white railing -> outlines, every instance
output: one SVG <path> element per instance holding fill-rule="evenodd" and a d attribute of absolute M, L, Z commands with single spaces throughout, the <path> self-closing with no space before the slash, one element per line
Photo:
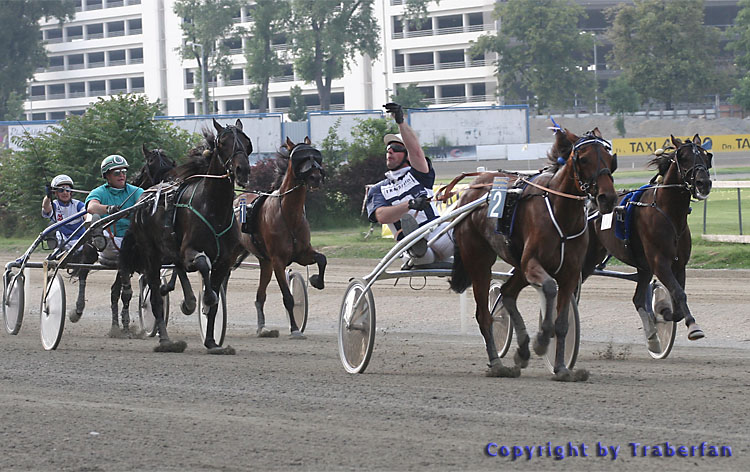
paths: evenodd
<path fill-rule="evenodd" d="M 106 63 L 104 61 L 101 61 L 97 62 L 89 62 L 88 67 L 88 68 L 92 68 L 105 67 Z"/>
<path fill-rule="evenodd" d="M 125 36 L 125 31 L 123 30 L 118 30 L 114 31 L 110 31 L 108 32 L 107 37 L 114 37 Z"/>
<path fill-rule="evenodd" d="M 231 86 L 232 85 L 244 85 L 244 80 L 242 79 L 230 79 L 232 80 L 227 80 L 225 81 L 225 85 Z"/>
<path fill-rule="evenodd" d="M 286 51 L 289 47 L 289 45 L 285 43 L 281 44 L 272 45 L 272 49 L 275 51 Z"/>
<path fill-rule="evenodd" d="M 124 1 L 122 0 L 108 0 L 107 3 L 107 8 L 112 8 L 124 6 Z"/>
<path fill-rule="evenodd" d="M 110 60 L 109 62 L 109 66 L 114 66 L 125 65 L 127 64 L 125 59 L 121 59 L 123 60 Z"/>
<path fill-rule="evenodd" d="M 129 35 L 138 35 L 142 34 L 143 31 L 142 28 L 134 28 L 129 30 Z"/>
<path fill-rule="evenodd" d="M 472 32 L 491 31 L 495 29 L 494 24 L 482 24 L 480 25 L 467 25 L 455 27 L 430 29 L 424 30 L 397 32 L 392 33 L 392 39 L 399 39 L 437 35 L 458 34 Z"/>
<path fill-rule="evenodd" d="M 106 90 L 102 89 L 100 90 L 89 90 L 87 96 L 92 97 L 102 96 L 106 95 Z"/>
<path fill-rule="evenodd" d="M 37 96 L 33 96 L 29 97 L 29 100 L 32 101 L 39 101 L 46 100 L 46 96 L 44 95 L 35 95 Z"/>
<path fill-rule="evenodd" d="M 125 94 L 127 93 L 127 89 L 125 88 L 123 89 L 111 89 L 109 92 L 110 95 Z"/>
<path fill-rule="evenodd" d="M 481 60 L 473 60 L 469 61 L 469 67 L 483 67 L 492 64 L 488 64 L 488 61 L 484 59 L 479 59 Z"/>
<path fill-rule="evenodd" d="M 70 42 L 77 40 L 83 40 L 84 38 L 83 34 L 77 34 L 75 35 L 68 35 L 67 37 L 67 41 Z"/>
<path fill-rule="evenodd" d="M 66 98 L 65 95 L 65 93 L 59 93 L 51 94 L 51 93 L 46 96 L 48 101 L 49 100 L 62 99 Z"/>
<path fill-rule="evenodd" d="M 78 98 L 87 96 L 85 91 L 80 91 L 78 92 L 69 92 L 68 94 L 68 98 Z"/>
<path fill-rule="evenodd" d="M 139 58 L 131 58 L 130 60 L 130 64 L 142 64 L 143 62 L 143 58 L 141 57 Z"/>
<path fill-rule="evenodd" d="M 234 49 L 229 49 L 229 54 L 232 55 L 242 54 L 243 53 L 243 49 L 241 48 L 232 48 Z"/>
<path fill-rule="evenodd" d="M 145 91 L 145 87 L 134 87 L 131 89 L 131 93 L 144 93 Z"/>
<path fill-rule="evenodd" d="M 277 82 L 283 82 L 294 81 L 295 79 L 293 75 L 288 75 L 286 76 L 282 76 L 272 77 L 270 78 L 270 82 L 276 83 Z"/>
<path fill-rule="evenodd" d="M 50 66 L 46 68 L 46 71 L 50 72 L 57 71 L 61 71 L 65 70 L 64 65 L 56 65 L 54 66 Z M 40 71 L 44 71 L 44 68 L 39 68 L 43 70 Z"/>
<path fill-rule="evenodd" d="M 454 62 L 438 63 L 438 65 L 437 69 L 443 70 L 446 69 L 450 69 L 465 68 L 467 67 L 466 62 L 462 61 L 460 62 Z"/>
<path fill-rule="evenodd" d="M 85 64 L 83 63 L 78 63 L 74 64 L 68 64 L 68 66 L 66 70 L 77 70 L 85 68 Z"/>
<path fill-rule="evenodd" d="M 59 38 L 49 38 L 45 40 L 48 44 L 61 43 L 63 42 L 63 38 L 61 37 L 57 37 Z"/>
<path fill-rule="evenodd" d="M 104 38 L 104 33 L 102 32 L 100 33 L 90 33 L 87 35 L 87 39 L 99 39 Z"/>

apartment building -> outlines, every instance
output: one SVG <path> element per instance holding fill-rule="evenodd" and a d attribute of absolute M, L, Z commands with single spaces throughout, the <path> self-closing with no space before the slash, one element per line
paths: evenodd
<path fill-rule="evenodd" d="M 171 116 L 197 115 L 202 108 L 194 96 L 196 60 L 181 60 L 175 50 L 182 44 L 181 19 L 174 14 L 174 0 L 77 0 L 75 20 L 61 25 L 54 21 L 42 22 L 42 38 L 47 44 L 50 65 L 37 71 L 29 86 L 29 98 L 24 106 L 28 120 L 54 120 L 81 113 L 98 98 L 125 92 L 145 94 L 151 100 L 160 99 L 166 106 L 166 113 Z M 429 19 L 421 24 L 403 20 L 405 0 L 375 0 L 375 10 L 380 26 L 382 52 L 378 58 L 361 57 L 346 70 L 345 76 L 332 82 L 332 110 L 362 110 L 379 108 L 397 88 L 414 84 L 421 90 L 430 106 L 441 107 L 499 104 L 493 54 L 470 54 L 471 42 L 484 34 L 494 34 L 499 26 L 492 14 L 496 2 L 492 0 L 443 0 L 429 5 Z M 259 106 L 250 101 L 249 91 L 254 85 L 245 77 L 244 38 L 228 40 L 233 66 L 229 77 L 208 77 L 209 92 L 218 114 L 255 113 Z M 272 78 L 269 91 L 268 111 L 285 113 L 290 107 L 289 89 L 296 85 L 301 87 L 308 110 L 320 109 L 314 84 L 306 84 L 296 75 L 289 52 L 289 38 L 280 33 L 273 41 L 273 47 L 286 61 L 281 75 Z M 600 91 L 614 73 L 606 65 L 606 55 L 610 48 L 603 33 L 607 26 L 604 10 L 621 2 L 609 0 L 578 0 L 589 16 L 580 28 L 597 36 L 599 45 L 590 69 L 596 72 Z M 724 28 L 732 22 L 738 9 L 736 0 L 706 0 L 706 23 Z M 249 3 L 233 15 L 237 26 L 249 26 L 253 20 L 253 4 Z"/>

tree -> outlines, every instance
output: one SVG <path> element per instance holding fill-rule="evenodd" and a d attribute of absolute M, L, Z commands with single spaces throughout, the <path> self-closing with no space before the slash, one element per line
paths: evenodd
<path fill-rule="evenodd" d="M 295 84 L 290 90 L 290 107 L 288 112 L 288 116 L 291 121 L 301 121 L 305 119 L 307 111 L 303 96 L 301 87 Z"/>
<path fill-rule="evenodd" d="M 281 73 L 281 66 L 280 59 L 277 53 L 272 47 L 272 40 L 274 36 L 284 29 L 290 15 L 289 1 L 281 0 L 258 0 L 252 14 L 254 20 L 246 38 L 245 55 L 247 63 L 246 70 L 248 78 L 259 87 L 259 94 L 257 101 L 260 113 L 265 113 L 267 109 L 268 93 L 270 78 Z"/>
<path fill-rule="evenodd" d="M 197 60 L 199 69 L 195 75 L 195 90 L 196 98 L 201 96 L 208 97 L 208 85 L 209 77 L 221 75 L 225 77 L 230 74 L 232 62 L 229 53 L 229 49 L 224 41 L 233 37 L 233 16 L 246 3 L 242 0 L 176 0 L 173 9 L 176 14 L 183 19 L 180 25 L 183 32 L 184 44 L 177 50 L 183 60 L 193 58 Z M 204 102 L 204 112 L 210 112 L 214 101 L 209 99 L 208 108 Z M 204 79 L 203 75 L 204 65 L 208 76 Z M 197 88 L 202 84 L 203 90 Z M 236 33 L 241 35 L 241 30 Z"/>
<path fill-rule="evenodd" d="M 626 135 L 624 113 L 632 113 L 638 110 L 640 102 L 638 95 L 634 88 L 629 84 L 625 76 L 620 76 L 615 79 L 610 80 L 608 86 L 604 92 L 608 104 L 612 112 L 616 114 L 615 124 L 621 137 Z"/>
<path fill-rule="evenodd" d="M 495 14 L 502 22 L 501 30 L 495 35 L 483 35 L 472 49 L 475 54 L 487 51 L 495 51 L 499 56 L 496 73 L 502 93 L 507 97 L 523 99 L 528 96 L 530 103 L 541 111 L 551 106 L 566 106 L 570 97 L 588 98 L 593 96 L 594 87 L 593 76 L 585 70 L 590 63 L 588 58 L 593 48 L 593 37 L 581 34 L 576 26 L 586 15 L 582 7 L 568 0 L 510 0 L 506 3 L 496 3 Z"/>
<path fill-rule="evenodd" d="M 47 64 L 46 50 L 40 37 L 40 28 L 39 21 L 43 18 L 56 18 L 62 21 L 74 17 L 74 2 L 70 0 L 5 0 L 0 3 L 0 73 L 0 120 L 19 119 L 18 100 L 27 97 L 27 83 L 34 75 L 36 69 Z"/>
<path fill-rule="evenodd" d="M 308 83 L 315 83 L 319 97 L 321 110 L 329 110 L 331 102 L 331 86 L 333 80 L 343 77 L 345 68 L 354 60 L 357 54 L 365 55 L 364 61 L 376 56 L 380 53 L 379 36 L 379 29 L 374 12 L 374 0 L 343 1 L 339 0 L 292 0 L 293 22 L 289 32 L 295 57 L 295 66 L 300 77 Z"/>
<path fill-rule="evenodd" d="M 424 108 L 428 106 L 424 95 L 415 84 L 409 84 L 406 88 L 397 86 L 395 93 L 391 95 L 391 99 L 406 108 Z"/>
<path fill-rule="evenodd" d="M 750 110 L 750 74 L 739 80 L 737 87 L 732 90 L 731 102 L 743 108 L 746 112 Z"/>
<path fill-rule="evenodd" d="M 37 227 L 45 223 L 39 219 L 27 217 L 38 214 L 40 202 L 43 196 L 43 188 L 56 174 L 64 173 L 72 177 L 78 189 L 90 189 L 101 184 L 100 164 L 103 158 L 110 154 L 120 154 L 128 160 L 132 173 L 143 165 L 142 146 L 163 148 L 169 157 L 179 160 L 198 139 L 166 120 L 153 120 L 154 116 L 161 115 L 164 109 L 159 102 L 149 103 L 144 96 L 118 95 L 106 100 L 101 98 L 81 116 L 69 116 L 47 133 L 37 136 L 26 136 L 20 143 L 24 150 L 6 153 L 3 164 L 3 184 L 0 188 L 0 200 L 8 202 L 8 207 L 21 217 L 20 221 L 30 221 L 29 227 Z"/>
<path fill-rule="evenodd" d="M 750 71 L 750 0 L 740 0 L 738 3 L 739 11 L 732 26 L 728 28 L 726 34 L 728 38 L 734 38 L 727 44 L 727 48 L 734 51 L 736 64 L 741 69 L 743 73 Z"/>
<path fill-rule="evenodd" d="M 712 80 L 716 70 L 716 58 L 718 54 L 718 30 L 703 25 L 704 13 L 703 0 L 676 0 L 668 2 L 657 0 L 644 0 L 631 5 L 623 5 L 608 12 L 615 17 L 608 35 L 613 44 L 612 61 L 622 70 L 628 80 L 642 97 L 664 102 L 667 109 L 671 109 L 676 100 L 715 92 L 715 85 Z"/>

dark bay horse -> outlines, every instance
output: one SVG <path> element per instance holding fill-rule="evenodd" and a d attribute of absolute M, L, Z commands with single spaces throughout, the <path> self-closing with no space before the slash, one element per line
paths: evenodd
<path fill-rule="evenodd" d="M 242 130 L 242 122 L 238 119 L 235 124 L 224 127 L 214 120 L 215 135 L 209 130 L 204 130 L 205 145 L 190 152 L 191 160 L 173 170 L 178 188 L 163 193 L 157 206 L 138 209 L 134 214 L 120 254 L 120 264 L 130 272 L 137 271 L 145 275 L 151 292 L 150 299 L 160 340 L 154 351 L 182 352 L 187 344 L 183 341 L 172 342 L 169 338 L 163 313 L 163 302 L 160 290 L 161 279 L 160 270 L 163 262 L 171 261 L 180 272 L 198 271 L 202 275 L 205 306 L 209 308 L 207 315 L 207 329 L 204 344 L 210 354 L 235 354 L 231 347 L 222 348 L 217 344 L 213 334 L 221 286 L 227 279 L 231 268 L 242 249 L 239 243 L 240 230 L 235 220 L 232 206 L 235 182 L 246 187 L 249 177 L 249 155 L 252 151 L 252 143 Z"/>
<path fill-rule="evenodd" d="M 644 331 L 651 351 L 659 352 L 661 347 L 657 338 L 653 313 L 647 310 L 648 285 L 655 274 L 670 293 L 674 309 L 655 307 L 653 311 L 660 313 L 666 321 L 676 321 L 684 319 L 688 330 L 688 340 L 703 339 L 704 334 L 690 312 L 684 290 L 686 273 L 685 268 L 691 254 L 691 233 L 687 222 L 691 199 L 706 200 L 712 188 L 709 171 L 712 165 L 712 154 L 701 147 L 701 139 L 697 133 L 692 139 L 684 142 L 677 138 L 671 137 L 673 148 L 651 160 L 649 164 L 657 168 L 657 174 L 641 196 L 638 202 L 632 202 L 632 219 L 628 240 L 619 239 L 612 228 L 602 230 L 602 218 L 596 220 L 592 228 L 596 236 L 591 239 L 583 275 L 584 281 L 604 259 L 608 253 L 625 263 L 636 268 L 638 277 L 633 302 L 644 324 Z"/>
<path fill-rule="evenodd" d="M 127 337 L 140 334 L 130 322 L 129 306 L 132 296 L 131 279 L 129 274 L 118 271 L 111 287 L 111 298 L 112 326 L 109 332 L 109 337 Z M 134 178 L 133 184 L 145 189 L 166 179 L 169 173 L 175 166 L 175 162 L 161 149 L 149 150 L 144 143 L 141 150 L 144 156 L 144 164 Z M 70 310 L 68 315 L 71 322 L 76 322 L 81 318 L 85 305 L 85 293 L 89 269 L 80 268 L 71 271 L 71 275 L 78 278 L 79 290 L 75 308 Z M 86 242 L 82 247 L 81 252 L 71 261 L 86 264 L 93 264 L 98 261 L 99 255 L 96 245 L 102 247 L 106 242 L 102 236 L 95 236 L 93 241 Z M 118 313 L 119 300 L 122 300 L 122 310 Z M 120 319 L 122 323 L 122 330 L 118 329 Z"/>
<path fill-rule="evenodd" d="M 570 300 L 577 286 L 589 238 L 584 202 L 588 195 L 593 198 L 603 212 L 611 212 L 616 200 L 612 174 L 616 168 L 616 155 L 610 154 L 610 147 L 596 128 L 580 138 L 567 130 L 558 130 L 555 134 L 556 141 L 548 154 L 551 165 L 540 174 L 528 179 L 513 173 L 489 172 L 481 174 L 460 198 L 458 205 L 464 205 L 487 195 L 495 177 L 509 177 L 509 188 L 514 184 L 525 184 L 515 207 L 505 209 L 505 218 L 513 218 L 509 230 L 498 233 L 497 219 L 487 217 L 487 205 L 481 205 L 455 227 L 454 238 L 456 246 L 450 283 L 453 290 L 461 292 L 471 285 L 476 303 L 476 315 L 490 361 L 488 376 L 516 377 L 529 360 L 529 336 L 516 305 L 517 294 L 530 283 L 542 297 L 543 323 L 534 343 L 534 351 L 540 355 L 545 354 L 551 337 L 556 336 L 555 379 L 567 381 L 586 380 L 589 374 L 584 370 L 570 371 L 565 364 L 564 357 Z M 492 318 L 487 304 L 491 279 L 491 268 L 498 255 L 514 267 L 513 274 L 501 287 L 502 307 L 510 314 L 519 344 L 513 368 L 502 366 L 492 334 Z"/>
<path fill-rule="evenodd" d="M 278 332 L 270 331 L 265 328 L 264 304 L 266 300 L 266 290 L 273 273 L 282 292 L 283 303 L 289 315 L 291 338 L 304 339 L 293 317 L 294 300 L 287 282 L 285 269 L 293 262 L 303 265 L 317 264 L 319 273 L 310 277 L 310 284 L 317 289 L 324 289 L 324 275 L 327 261 L 324 255 L 315 251 L 310 244 L 310 230 L 305 214 L 305 202 L 307 189 L 315 190 L 320 188 L 324 175 L 321 153 L 311 145 L 308 137 L 301 143 L 295 144 L 287 138 L 285 147 L 277 157 L 282 163 L 282 173 L 277 180 L 276 190 L 272 194 L 260 195 L 249 193 L 239 196 L 235 201 L 236 207 L 243 198 L 249 203 L 259 198 L 260 207 L 251 212 L 250 234 L 243 232 L 241 238 L 242 245 L 246 251 L 242 258 L 251 253 L 259 260 L 261 272 L 255 303 L 257 313 L 258 337 L 278 336 Z"/>

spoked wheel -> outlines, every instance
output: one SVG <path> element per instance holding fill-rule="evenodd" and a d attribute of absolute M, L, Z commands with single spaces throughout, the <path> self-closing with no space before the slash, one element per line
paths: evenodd
<path fill-rule="evenodd" d="M 568 329 L 565 342 L 565 346 L 564 361 L 565 365 L 568 369 L 572 369 L 576 362 L 580 345 L 580 330 L 579 315 L 576 297 L 572 297 L 568 311 Z M 550 372 L 554 374 L 554 369 L 556 353 L 556 348 L 554 335 L 547 350 L 543 357 Z M 542 316 L 540 312 L 539 321 L 539 328 L 541 332 Z"/>
<path fill-rule="evenodd" d="M 226 282 L 221 287 L 219 297 L 219 302 L 214 323 L 214 341 L 220 346 L 222 347 L 226 331 L 227 318 L 226 297 Z M 202 303 L 202 290 L 199 290 L 198 301 L 198 306 L 200 307 L 199 320 L 200 331 L 202 342 L 205 342 L 208 319 L 207 317 L 208 307 L 204 307 Z"/>
<path fill-rule="evenodd" d="M 144 275 L 139 276 L 139 320 L 141 329 L 150 337 L 154 337 L 157 333 L 157 328 L 155 316 L 152 307 L 150 297 L 151 292 Z M 163 314 L 166 325 L 168 323 L 169 315 L 169 293 L 163 296 Z M 166 284 L 166 278 L 162 276 L 162 284 Z"/>
<path fill-rule="evenodd" d="M 655 352 L 648 349 L 649 354 L 655 359 L 664 359 L 669 355 L 672 349 L 676 335 L 677 322 L 663 320 L 663 316 L 658 316 L 655 324 L 657 337 L 661 348 L 660 352 Z M 657 281 L 655 279 L 652 283 L 652 308 L 654 313 L 657 313 L 657 309 L 662 310 L 667 309 L 672 310 L 672 305 L 671 296 L 664 286 Z"/>
<path fill-rule="evenodd" d="M 375 305 L 371 289 L 364 292 L 367 285 L 363 279 L 352 279 L 344 295 L 340 311 L 339 328 L 339 354 L 343 365 L 348 373 L 363 373 L 368 365 L 374 345 L 375 333 Z"/>
<path fill-rule="evenodd" d="M 293 314 L 295 323 L 299 329 L 300 332 L 304 333 L 307 321 L 308 313 L 308 297 L 306 284 L 302 275 L 295 271 L 287 271 L 287 280 L 289 288 L 294 300 Z"/>
<path fill-rule="evenodd" d="M 45 350 L 55 350 L 61 340 L 65 319 L 65 307 L 66 303 L 64 283 L 60 274 L 57 274 L 51 284 L 46 296 L 42 298 L 40 313 L 40 324 L 41 340 Z"/>
<path fill-rule="evenodd" d="M 5 271 L 3 278 L 3 316 L 5 329 L 8 334 L 15 335 L 20 331 L 23 319 L 25 306 L 25 275 L 21 272 L 14 274 L 10 271 Z"/>
<path fill-rule="evenodd" d="M 489 290 L 489 310 L 491 310 L 492 322 L 492 329 L 493 339 L 498 352 L 498 356 L 502 358 L 507 354 L 511 344 L 513 332 L 513 326 L 509 314 L 503 308 L 500 300 L 501 294 L 500 290 L 502 283 L 493 280 Z"/>

